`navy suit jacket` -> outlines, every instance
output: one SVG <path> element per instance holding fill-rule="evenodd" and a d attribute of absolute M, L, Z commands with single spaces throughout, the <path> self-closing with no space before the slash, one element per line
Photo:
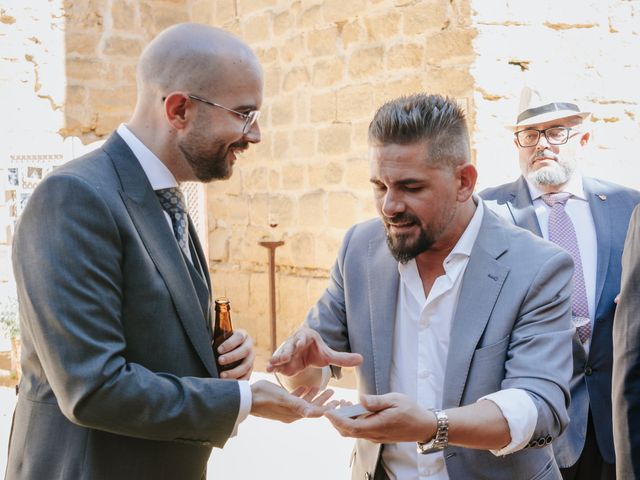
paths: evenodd
<path fill-rule="evenodd" d="M 584 177 L 583 185 L 595 226 L 597 239 L 596 310 L 589 355 L 587 356 L 576 335 L 574 339 L 574 372 L 571 384 L 571 405 L 569 410 L 570 424 L 566 432 L 553 443 L 556 458 L 561 468 L 571 467 L 577 461 L 585 444 L 588 414 L 590 405 L 598 445 L 604 460 L 609 463 L 615 463 L 612 428 L 611 384 L 612 372 L 612 331 L 615 308 L 614 300 L 620 291 L 621 257 L 629 220 L 635 205 L 640 202 L 640 192 L 598 179 Z M 480 194 L 489 208 L 515 224 L 541 237 L 541 231 L 525 179 L 521 177 L 515 182 L 484 190 Z"/>

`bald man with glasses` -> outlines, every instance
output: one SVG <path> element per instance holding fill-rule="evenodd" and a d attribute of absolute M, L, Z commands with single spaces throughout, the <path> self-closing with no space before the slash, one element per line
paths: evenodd
<path fill-rule="evenodd" d="M 13 256 L 21 318 L 23 376 L 11 433 L 6 479 L 132 480 L 159 479 L 204 480 L 212 447 L 221 447 L 249 414 L 290 422 L 303 417 L 320 416 L 331 404 L 323 405 L 332 392 L 287 392 L 275 384 L 264 380 L 248 384 L 254 361 L 253 341 L 240 329 L 219 347 L 220 356 L 216 364 L 212 344 L 211 308 L 213 288 L 208 272 L 207 259 L 186 210 L 179 184 L 186 181 L 208 182 L 230 178 L 238 154 L 260 141 L 259 112 L 262 103 L 263 75 L 258 59 L 248 46 L 225 31 L 203 25 L 180 23 L 160 33 L 142 53 L 137 70 L 138 100 L 130 122 L 120 125 L 100 149 L 58 168 L 37 186 L 22 215 L 14 237 Z M 225 371 L 221 367 L 236 362 L 240 365 Z"/>
<path fill-rule="evenodd" d="M 571 253 L 574 261 L 574 287 L 572 297 L 572 317 L 576 331 L 573 344 L 573 372 L 571 388 L 570 424 L 566 431 L 552 443 L 556 459 L 565 480 L 615 480 L 615 459 L 612 428 L 611 382 L 612 378 L 612 326 L 616 306 L 614 301 L 620 290 L 621 258 L 627 228 L 633 208 L 640 200 L 640 192 L 598 179 L 585 177 L 578 172 L 577 165 L 590 139 L 590 134 L 583 122 L 589 115 L 572 102 L 543 96 L 538 91 L 524 87 L 516 123 L 508 128 L 514 133 L 513 141 L 518 153 L 522 175 L 515 182 L 484 190 L 480 195 L 492 209 L 509 221 L 561 246 Z"/>

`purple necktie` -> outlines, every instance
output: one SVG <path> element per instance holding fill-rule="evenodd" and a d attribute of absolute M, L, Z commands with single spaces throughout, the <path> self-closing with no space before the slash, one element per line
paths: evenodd
<path fill-rule="evenodd" d="M 565 209 L 565 204 L 572 194 L 560 192 L 541 195 L 543 200 L 551 209 L 548 226 L 549 234 L 549 240 L 563 248 L 571 254 L 574 264 L 572 303 L 572 316 L 581 342 L 585 343 L 591 335 L 591 326 L 583 271 L 580 252 L 574 225 Z"/>

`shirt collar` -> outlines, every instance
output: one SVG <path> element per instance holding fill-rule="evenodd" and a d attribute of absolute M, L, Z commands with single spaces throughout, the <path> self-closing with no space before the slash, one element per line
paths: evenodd
<path fill-rule="evenodd" d="M 447 256 L 444 261 L 445 266 L 449 260 L 455 257 L 469 257 L 479 233 L 484 212 L 484 208 L 483 203 L 475 193 L 472 198 L 476 205 L 476 209 L 472 218 L 461 236 L 452 250 Z M 405 264 L 398 263 L 398 269 L 401 276 L 406 275 L 409 269 L 417 271 L 415 264 L 415 259 L 413 259 Z"/>
<path fill-rule="evenodd" d="M 157 190 L 166 188 L 177 187 L 178 183 L 173 175 L 163 162 L 146 146 L 135 136 L 127 126 L 123 123 L 117 128 L 117 132 L 133 152 L 145 173 L 153 189 Z"/>
<path fill-rule="evenodd" d="M 582 200 L 586 200 L 586 196 L 584 192 L 582 176 L 578 174 L 572 176 L 567 184 L 562 188 L 562 192 L 566 192 L 571 194 L 574 197 Z M 532 201 L 539 199 L 545 193 L 541 190 L 534 184 L 525 178 L 531 197 Z"/>

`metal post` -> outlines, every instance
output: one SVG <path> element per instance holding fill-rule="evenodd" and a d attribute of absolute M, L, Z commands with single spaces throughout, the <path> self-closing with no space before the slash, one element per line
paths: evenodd
<path fill-rule="evenodd" d="M 284 241 L 260 241 L 258 244 L 268 249 L 269 267 L 269 287 L 270 309 L 270 325 L 271 347 L 272 354 L 276 348 L 276 298 L 275 275 L 275 251 L 277 247 L 284 245 Z"/>

